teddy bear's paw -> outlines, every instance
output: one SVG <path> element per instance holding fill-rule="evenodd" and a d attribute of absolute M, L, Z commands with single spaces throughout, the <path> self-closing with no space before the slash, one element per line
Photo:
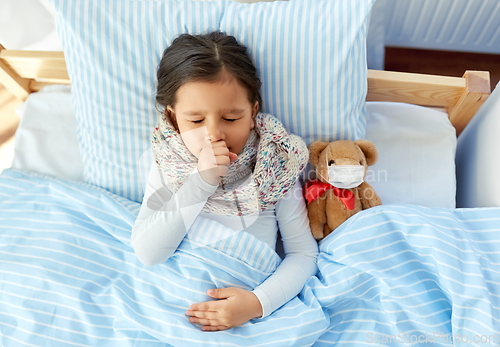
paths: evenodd
<path fill-rule="evenodd" d="M 366 209 L 377 206 L 382 205 L 381 199 L 379 197 L 371 186 L 365 182 L 363 182 L 360 186 L 360 198 L 362 206 L 362 209 Z"/>
<path fill-rule="evenodd" d="M 331 227 L 327 224 L 325 224 L 324 227 L 323 233 L 324 237 L 328 236 L 334 229 L 330 228 Z"/>
<path fill-rule="evenodd" d="M 313 236 L 316 240 L 320 240 L 324 237 L 323 226 L 324 225 L 311 225 L 311 231 Z"/>
<path fill-rule="evenodd" d="M 369 208 L 377 206 L 382 205 L 381 199 L 377 197 L 367 201 L 366 204 L 368 208 Z"/>
<path fill-rule="evenodd" d="M 381 199 L 380 199 L 378 195 L 374 194 L 376 195 L 371 199 L 370 198 L 369 203 L 370 207 L 374 207 L 377 206 L 382 205 Z"/>

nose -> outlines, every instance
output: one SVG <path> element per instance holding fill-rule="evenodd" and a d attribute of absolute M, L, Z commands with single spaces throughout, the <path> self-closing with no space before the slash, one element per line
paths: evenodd
<path fill-rule="evenodd" d="M 224 135 L 219 126 L 217 123 L 218 122 L 211 122 L 213 123 L 207 125 L 207 129 L 209 138 L 211 142 L 215 142 L 220 140 L 224 140 Z"/>

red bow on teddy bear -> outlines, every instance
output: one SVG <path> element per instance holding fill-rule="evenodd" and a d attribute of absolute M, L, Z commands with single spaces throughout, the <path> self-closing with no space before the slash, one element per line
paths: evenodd
<path fill-rule="evenodd" d="M 354 194 L 349 190 L 341 188 L 338 188 L 328 183 L 324 183 L 316 179 L 312 179 L 314 180 L 307 181 L 304 187 L 304 195 L 306 199 L 308 204 L 313 201 L 317 199 L 325 192 L 330 189 L 333 189 L 333 193 L 339 198 L 348 210 L 353 210 L 355 206 Z"/>

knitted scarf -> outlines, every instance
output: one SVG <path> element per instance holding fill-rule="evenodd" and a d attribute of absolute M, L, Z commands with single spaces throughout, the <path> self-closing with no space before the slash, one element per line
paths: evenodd
<path fill-rule="evenodd" d="M 284 194 L 292 188 L 308 161 L 308 150 L 303 140 L 296 135 L 288 134 L 280 121 L 271 115 L 258 112 L 256 117 L 255 128 L 250 131 L 246 144 L 236 160 L 229 165 L 228 175 L 220 178 L 219 186 L 204 206 L 203 211 L 220 215 L 237 216 L 244 216 L 273 207 Z M 189 176 L 196 168 L 198 159 L 188 150 L 179 134 L 164 116 L 153 132 L 151 140 L 157 166 L 161 169 L 175 192 L 188 180 Z"/>

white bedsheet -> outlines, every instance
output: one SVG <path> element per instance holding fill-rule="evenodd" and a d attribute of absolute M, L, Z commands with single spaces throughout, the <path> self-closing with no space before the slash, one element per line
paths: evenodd
<path fill-rule="evenodd" d="M 12 168 L 31 171 L 56 177 L 77 181 L 83 181 L 83 164 L 78 145 L 76 127 L 76 121 L 71 103 L 70 86 L 57 85 L 46 87 L 37 93 L 30 94 L 27 100 L 16 110 L 21 118 L 20 123 L 15 135 L 14 156 L 12 163 Z"/>
<path fill-rule="evenodd" d="M 455 208 L 456 183 L 455 172 L 456 131 L 448 119 L 447 114 L 436 110 L 418 106 L 400 103 L 378 102 L 367 102 L 367 117 L 366 138 L 375 143 L 379 152 L 379 161 L 371 167 L 366 177 L 366 181 L 371 184 L 381 198 L 383 204 L 412 204 L 429 207 Z"/>

